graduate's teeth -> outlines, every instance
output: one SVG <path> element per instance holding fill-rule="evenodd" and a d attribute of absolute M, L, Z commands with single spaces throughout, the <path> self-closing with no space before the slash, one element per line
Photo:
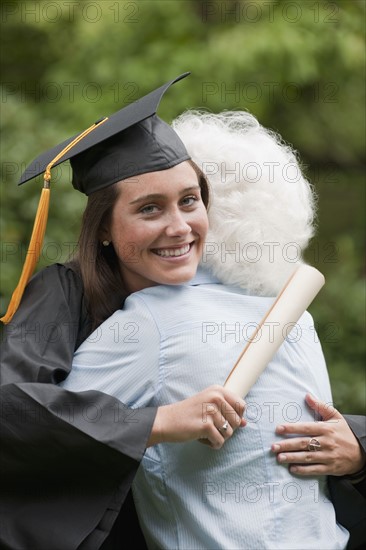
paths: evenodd
<path fill-rule="evenodd" d="M 157 249 L 154 251 L 157 255 L 167 257 L 177 257 L 187 253 L 190 249 L 190 245 L 188 244 L 180 248 L 170 249 Z"/>

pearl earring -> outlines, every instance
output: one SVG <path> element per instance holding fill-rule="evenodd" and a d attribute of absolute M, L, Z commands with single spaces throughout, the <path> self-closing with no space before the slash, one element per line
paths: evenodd
<path fill-rule="evenodd" d="M 108 245 L 109 247 L 110 241 L 106 240 L 105 240 L 102 242 L 103 246 L 107 247 Z"/>

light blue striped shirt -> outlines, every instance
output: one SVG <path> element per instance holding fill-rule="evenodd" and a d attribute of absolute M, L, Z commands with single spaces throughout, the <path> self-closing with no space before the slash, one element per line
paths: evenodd
<path fill-rule="evenodd" d="M 270 449 L 271 444 L 281 438 L 275 435 L 276 424 L 316 420 L 304 401 L 305 392 L 310 392 L 326 402 L 333 401 L 324 358 L 311 315 L 305 312 L 247 396 L 246 427 L 237 430 L 219 452 L 197 442 L 161 444 L 147 449 L 133 484 L 135 502 L 149 549 L 219 549 L 324 550 L 345 549 L 349 533 L 336 522 L 334 508 L 328 497 L 325 476 L 302 477 L 291 475 L 286 465 L 279 465 Z M 189 284 L 177 286 L 156 286 L 134 293 L 126 300 L 124 309 L 115 313 L 80 346 L 75 355 L 72 371 L 62 386 L 73 391 L 96 389 L 114 396 L 134 408 L 172 403 L 190 396 L 212 384 L 223 384 L 253 330 L 273 302 L 273 298 L 250 296 L 244 290 L 220 284 L 200 270 Z"/>

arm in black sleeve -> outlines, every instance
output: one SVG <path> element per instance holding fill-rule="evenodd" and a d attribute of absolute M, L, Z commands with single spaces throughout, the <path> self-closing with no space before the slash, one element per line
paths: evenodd
<path fill-rule="evenodd" d="M 366 417 L 361 415 L 343 415 L 355 435 L 364 451 L 366 452 Z"/>
<path fill-rule="evenodd" d="M 352 476 L 329 476 L 328 481 L 331 496 L 336 512 L 337 521 L 348 529 L 350 533 L 350 539 L 346 550 L 357 550 L 365 547 L 366 543 L 366 477 L 356 484 L 352 483 Z M 361 447 L 366 451 L 366 419 L 364 416 L 352 415 L 344 415 L 347 422 L 358 440 Z"/>
<path fill-rule="evenodd" d="M 358 442 L 364 453 L 366 453 L 366 417 L 361 415 L 345 415 L 346 420 L 358 441 Z M 354 487 L 361 493 L 364 498 L 366 498 L 366 463 L 361 472 L 358 472 L 350 476 L 344 476 L 345 478 L 350 480 Z"/>
<path fill-rule="evenodd" d="M 34 276 L 27 287 L 21 306 L 2 336 L 1 361 L 1 518 L 0 541 L 5 548 L 48 550 L 66 550 L 76 548 L 98 525 L 106 509 L 117 493 L 122 503 L 145 450 L 157 409 L 149 408 L 134 411 L 126 408 L 117 399 L 97 391 L 72 393 L 55 385 L 66 377 L 70 371 L 74 351 L 90 331 L 83 305 L 82 283 L 73 269 L 55 264 Z"/>

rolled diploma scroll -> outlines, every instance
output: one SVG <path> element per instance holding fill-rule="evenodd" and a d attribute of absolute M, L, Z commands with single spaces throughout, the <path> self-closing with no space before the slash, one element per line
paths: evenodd
<path fill-rule="evenodd" d="M 271 307 L 262 319 L 259 325 L 251 336 L 248 342 L 226 380 L 224 384 L 225 387 L 240 395 L 244 398 L 264 370 L 275 353 L 279 348 L 288 334 L 311 303 L 322 287 L 325 282 L 324 276 L 315 268 L 305 264 L 298 267 L 285 284 Z"/>

